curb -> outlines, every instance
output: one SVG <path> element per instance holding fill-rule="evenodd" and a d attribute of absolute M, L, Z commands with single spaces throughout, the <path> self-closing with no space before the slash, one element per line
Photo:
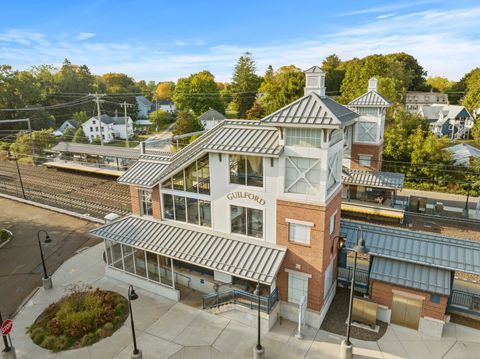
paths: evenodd
<path fill-rule="evenodd" d="M 104 220 L 93 217 L 87 214 L 82 214 L 52 206 L 43 204 L 29 200 L 1 193 L 0 192 L 0 197 L 8 199 L 22 203 L 35 206 L 41 208 L 50 210 L 78 218 L 101 224 L 105 224 Z"/>

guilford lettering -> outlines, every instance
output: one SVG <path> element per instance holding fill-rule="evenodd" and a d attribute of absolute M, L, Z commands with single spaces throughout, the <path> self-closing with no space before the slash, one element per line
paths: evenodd
<path fill-rule="evenodd" d="M 265 200 L 257 195 L 247 192 L 232 192 L 228 194 L 227 194 L 226 198 L 229 200 L 238 199 L 244 198 L 252 200 L 260 204 L 261 205 L 265 205 Z"/>

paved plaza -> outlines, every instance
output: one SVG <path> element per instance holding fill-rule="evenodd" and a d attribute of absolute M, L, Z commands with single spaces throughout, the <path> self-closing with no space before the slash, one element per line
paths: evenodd
<path fill-rule="evenodd" d="M 144 358 L 200 359 L 247 358 L 252 358 L 252 349 L 256 342 L 256 328 L 246 324 L 245 316 L 233 311 L 218 315 L 210 313 L 183 303 L 176 303 L 163 297 L 138 289 L 139 299 L 133 303 L 134 312 L 139 348 L 143 350 Z M 52 353 L 35 345 L 25 333 L 25 327 L 31 324 L 47 305 L 62 296 L 66 285 L 79 282 L 126 294 L 129 285 L 104 277 L 104 263 L 102 259 L 103 243 L 81 252 L 68 260 L 53 275 L 54 290 L 45 291 L 41 287 L 19 312 L 14 321 L 12 339 L 17 351 L 18 358 L 40 359 L 45 358 L 77 358 L 85 359 L 130 358 L 132 350 L 132 341 L 129 320 L 111 336 L 89 347 L 58 353 Z M 443 339 L 419 335 L 416 331 L 392 325 L 378 342 L 366 342 L 353 339 L 355 358 L 419 358 L 423 359 L 436 358 L 477 358 L 480 351 L 480 331 L 454 324 L 447 324 Z M 262 336 L 262 344 L 266 347 L 266 358 L 338 358 L 341 337 L 321 330 L 310 328 L 305 331 L 305 337 L 302 341 L 295 338 L 296 327 L 295 323 L 284 320 L 278 324 L 267 334 Z"/>

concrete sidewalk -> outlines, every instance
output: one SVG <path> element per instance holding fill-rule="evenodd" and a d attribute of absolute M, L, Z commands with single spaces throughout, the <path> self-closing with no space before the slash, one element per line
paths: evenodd
<path fill-rule="evenodd" d="M 176 303 L 163 297 L 138 289 L 139 299 L 133 303 L 138 346 L 143 352 L 145 358 L 203 359 L 252 358 L 252 349 L 256 342 L 256 329 L 245 324 L 244 319 L 236 310 L 217 315 L 180 303 Z M 24 331 L 45 308 L 49 304 L 62 296 L 66 285 L 81 282 L 105 289 L 113 290 L 126 295 L 128 284 L 104 277 L 104 264 L 102 260 L 103 243 L 82 252 L 66 261 L 53 276 L 54 289 L 46 292 L 41 287 L 19 312 L 14 321 L 12 339 L 19 358 L 39 359 L 44 358 L 76 358 L 87 359 L 130 358 L 132 350 L 132 341 L 129 320 L 111 336 L 89 347 L 54 354 L 35 345 Z M 477 358 L 480 351 L 480 331 L 448 323 L 444 339 L 418 335 L 416 331 L 392 325 L 378 342 L 368 342 L 353 339 L 355 358 Z M 343 337 L 313 328 L 306 329 L 303 341 L 295 338 L 296 324 L 283 319 L 282 324 L 278 324 L 267 334 L 262 336 L 262 343 L 266 349 L 266 358 L 338 358 L 339 345 Z"/>

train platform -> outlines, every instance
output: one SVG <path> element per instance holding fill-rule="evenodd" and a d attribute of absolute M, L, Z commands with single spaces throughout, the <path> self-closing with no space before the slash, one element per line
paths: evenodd
<path fill-rule="evenodd" d="M 105 168 L 90 166 L 73 162 L 65 161 L 53 161 L 44 163 L 44 166 L 51 168 L 56 168 L 86 172 L 105 175 L 119 177 L 125 172 L 113 169 Z"/>

